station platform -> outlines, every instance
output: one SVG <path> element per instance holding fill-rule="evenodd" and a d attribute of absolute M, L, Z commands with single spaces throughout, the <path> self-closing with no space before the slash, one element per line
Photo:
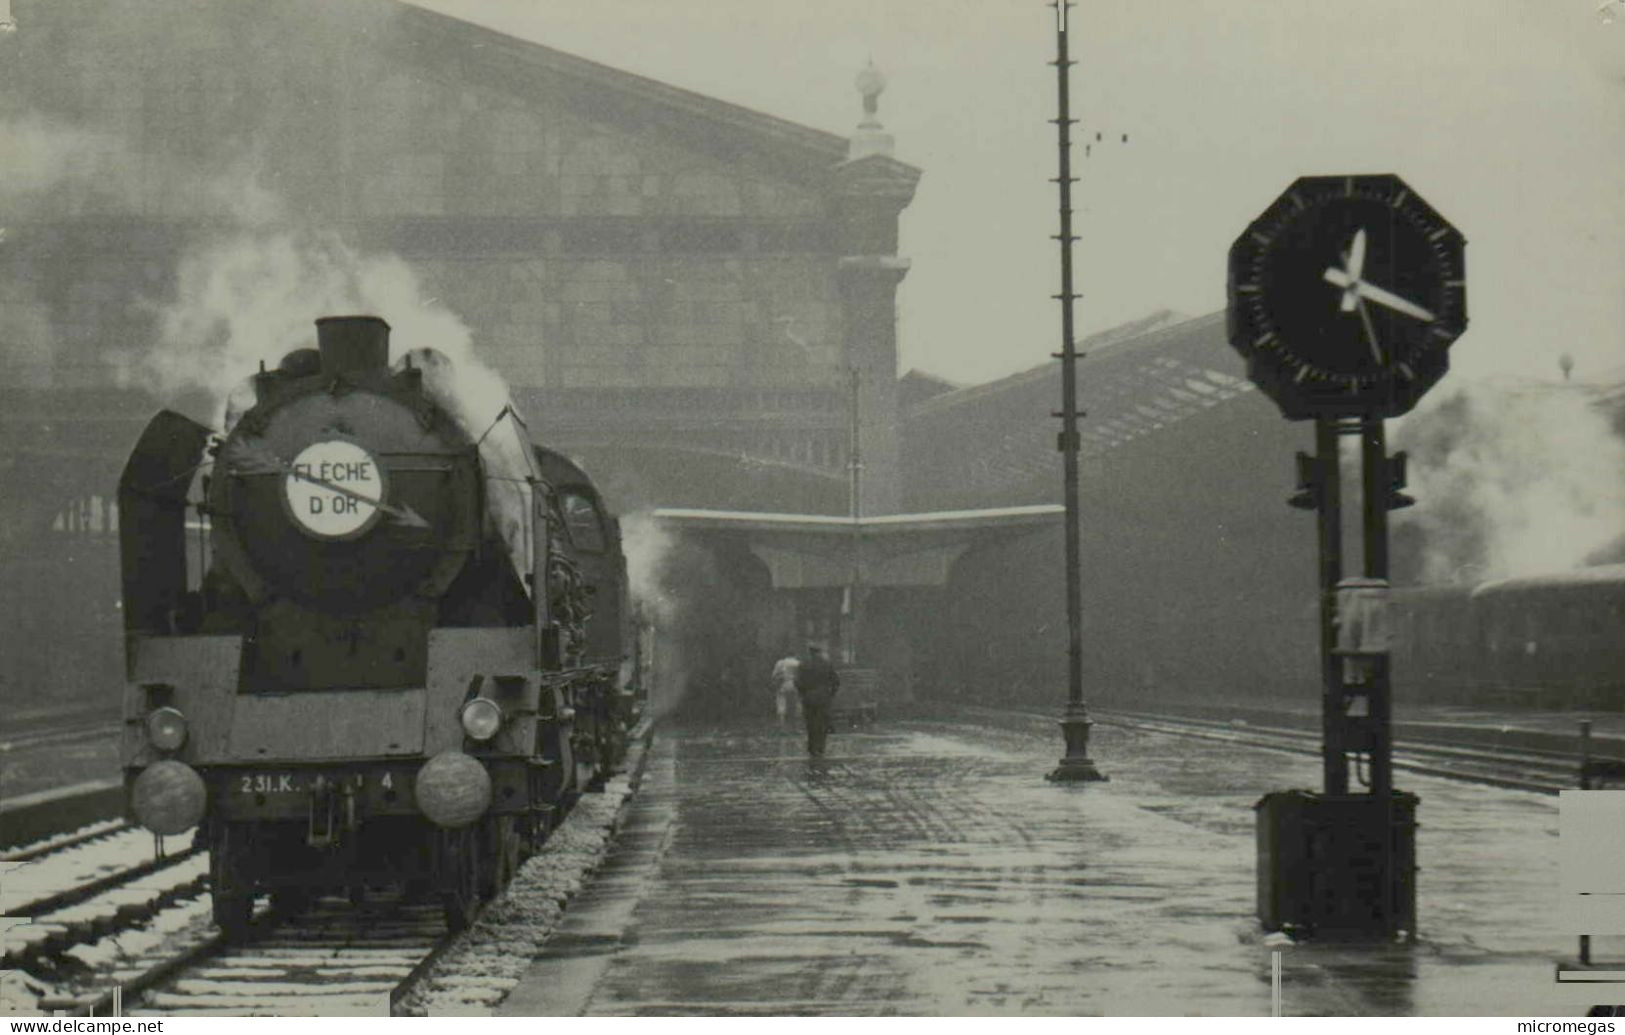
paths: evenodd
<path fill-rule="evenodd" d="M 1270 1015 L 1272 952 L 1282 953 L 1282 1011 L 1288 1015 L 1583 1015 L 1591 1003 L 1625 1000 L 1624 986 L 1577 988 L 1555 983 L 1555 964 L 1574 960 L 1575 940 L 1556 928 L 1557 808 L 1553 797 L 1419 777 L 1401 783 L 1420 796 L 1418 930 L 1415 944 L 1296 944 L 1261 931 L 1255 916 L 1255 800 L 1268 791 L 1315 785 L 1316 759 L 1097 725 L 1091 751 L 1110 783 L 1054 786 L 1043 780 L 1063 746 L 1053 723 L 1030 717 L 945 712 L 940 717 L 885 718 L 868 731 L 836 733 L 827 759 L 807 760 L 798 736 L 769 727 L 658 729 L 643 784 L 601 873 L 571 904 L 558 930 L 498 1013 L 512 1015 Z M 1625 958 L 1625 940 L 1597 940 L 1593 956 Z"/>

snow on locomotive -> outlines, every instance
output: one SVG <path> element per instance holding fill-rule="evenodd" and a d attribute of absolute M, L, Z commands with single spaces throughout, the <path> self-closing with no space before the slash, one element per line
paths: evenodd
<path fill-rule="evenodd" d="M 127 669 L 122 757 L 132 814 L 156 834 L 177 834 L 195 826 L 209 850 L 215 919 L 228 934 L 244 930 L 259 892 L 296 901 L 314 892 L 400 882 L 442 896 L 449 924 L 458 928 L 545 838 L 579 793 L 603 777 L 622 752 L 633 699 L 622 662 L 630 617 L 619 528 L 587 475 L 564 457 L 532 444 L 510 410 L 475 416 L 457 394 L 455 374 L 441 353 L 420 349 L 389 365 L 389 325 L 374 316 L 318 319 L 318 350 L 298 349 L 236 396 L 224 438 L 169 410 L 153 418 L 126 465 L 119 490 Z"/>

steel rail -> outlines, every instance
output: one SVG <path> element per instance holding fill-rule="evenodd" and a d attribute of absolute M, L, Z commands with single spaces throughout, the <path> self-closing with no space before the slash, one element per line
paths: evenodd
<path fill-rule="evenodd" d="M 1578 759 L 1562 771 L 1572 779 L 1561 781 L 1551 755 L 1537 756 L 1523 752 L 1405 742 L 1395 760 L 1395 767 L 1414 773 L 1503 788 L 1549 794 L 1578 787 Z M 1230 726 L 1210 720 L 1195 720 L 1182 717 L 1110 711 L 1101 713 L 1097 721 L 1116 726 L 1318 757 L 1321 753 L 1318 731 L 1273 727 Z M 1521 776 L 1451 767 L 1440 763 L 1458 761 L 1505 769 L 1510 765 L 1527 770 Z"/>
<path fill-rule="evenodd" d="M 203 850 L 196 846 L 191 846 L 174 854 L 147 860 L 136 865 L 14 907 L 7 910 L 7 916 L 31 919 L 79 904 L 97 896 L 177 865 L 199 854 Z"/>
<path fill-rule="evenodd" d="M 0 852 L 0 862 L 11 863 L 33 862 L 62 851 L 132 830 L 136 826 L 126 820 L 102 820 L 88 829 L 60 835 L 53 835 L 17 849 Z"/>

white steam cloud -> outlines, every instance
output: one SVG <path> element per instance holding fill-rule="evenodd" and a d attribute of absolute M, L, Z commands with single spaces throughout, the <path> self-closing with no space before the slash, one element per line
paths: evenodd
<path fill-rule="evenodd" d="M 1574 387 L 1518 386 L 1479 381 L 1445 391 L 1423 409 L 1395 423 L 1394 444 L 1410 453 L 1409 484 L 1418 506 L 1399 513 L 1397 521 L 1414 523 L 1423 537 L 1423 578 L 1431 582 L 1454 582 L 1565 571 L 1607 559 L 1625 535 L 1625 445 L 1585 389 Z"/>
<path fill-rule="evenodd" d="M 532 508 L 532 479 L 537 475 L 525 430 L 517 419 L 500 376 L 477 361 L 465 346 L 461 361 L 452 359 L 446 352 L 430 347 L 418 347 L 407 350 L 396 363 L 397 370 L 408 364 L 422 371 L 425 394 L 450 413 L 476 442 L 485 469 L 487 513 L 522 574 L 534 571 L 534 541 L 527 518 Z"/>
<path fill-rule="evenodd" d="M 273 368 L 289 350 L 315 345 L 314 319 L 329 315 L 374 314 L 390 322 L 392 360 L 411 354 L 430 392 L 476 440 L 487 468 L 489 512 L 519 566 L 529 567 L 528 480 L 533 470 L 527 435 L 511 415 L 508 389 L 476 356 L 471 331 L 455 313 L 428 297 L 416 273 L 398 256 L 362 254 L 309 214 L 345 211 L 330 175 L 329 120 L 309 115 L 332 102 L 333 69 L 343 69 L 344 102 L 369 111 L 394 87 L 387 46 L 355 45 L 388 40 L 398 5 L 331 4 L 321 0 L 279 0 L 274 4 L 37 4 L 39 29 L 29 24 L 7 43 L 5 59 L 19 57 L 18 43 L 39 49 L 0 121 L 0 354 L 20 383 L 50 384 L 62 365 L 88 368 L 107 362 L 120 385 L 145 387 L 173 406 L 183 392 L 202 390 L 212 399 L 217 427 L 253 399 L 239 387 L 262 363 Z M 163 222 L 186 238 L 144 254 L 109 258 L 90 249 L 61 259 L 27 239 L 37 224 L 64 221 L 93 225 L 105 216 Z M 97 54 L 163 54 L 140 66 L 140 89 L 154 97 L 186 96 L 200 103 L 146 106 L 138 120 L 127 116 L 128 71 L 100 76 Z M 297 48 L 218 47 L 231 39 L 301 39 Z M 66 281 L 85 290 L 48 293 L 42 285 Z"/>
<path fill-rule="evenodd" d="M 391 356 L 398 368 L 408 362 L 422 371 L 426 391 L 477 442 L 486 468 L 488 515 L 521 573 L 531 570 L 530 495 L 528 480 L 535 474 L 526 434 L 512 414 L 510 394 L 501 377 L 476 357 L 470 330 L 456 314 L 426 297 L 416 273 L 399 257 L 362 255 L 329 231 L 245 230 L 192 249 L 180 261 L 174 300 L 157 307 L 158 341 L 124 371 L 129 379 L 166 397 L 190 389 L 205 389 L 215 401 L 216 424 L 229 429 L 236 415 L 253 403 L 252 387 L 243 383 L 263 362 L 272 369 L 289 350 L 315 346 L 315 320 L 323 315 L 378 315 L 391 324 Z"/>
<path fill-rule="evenodd" d="M 670 712 L 680 700 L 687 683 L 689 666 L 685 654 L 685 639 L 677 634 L 680 616 L 674 567 L 676 540 L 648 511 L 641 511 L 621 517 L 622 544 L 627 566 L 628 584 L 632 605 L 643 621 L 654 627 L 654 657 L 650 659 L 656 670 L 649 682 L 651 693 L 658 691 L 663 695 L 650 701 L 652 716 L 659 717 Z"/>
<path fill-rule="evenodd" d="M 210 169 L 160 153 L 144 152 L 133 148 L 124 131 L 49 119 L 36 113 L 27 112 L 0 120 L 0 215 L 7 219 L 132 215 L 223 218 L 242 225 L 264 226 L 281 218 L 284 210 L 273 194 L 260 185 L 246 156 Z M 154 196 L 152 182 L 176 185 L 177 190 L 166 196 Z"/>
<path fill-rule="evenodd" d="M 672 555 L 676 544 L 672 535 L 646 510 L 621 517 L 623 549 L 626 559 L 629 588 L 634 605 L 640 607 L 649 618 L 661 624 L 668 624 L 675 619 L 677 605 L 668 583 Z"/>
<path fill-rule="evenodd" d="M 120 178 L 108 175 L 109 167 L 124 154 L 122 141 L 114 134 L 93 132 L 69 126 L 54 125 L 38 115 L 26 114 L 0 121 L 0 197 L 10 201 L 56 187 L 71 178 L 90 184 L 116 185 Z"/>
<path fill-rule="evenodd" d="M 368 314 L 381 316 L 391 324 L 391 352 L 397 357 L 412 349 L 433 348 L 443 353 L 463 372 L 471 427 L 482 410 L 488 425 L 509 401 L 501 379 L 474 360 L 471 332 L 457 315 L 425 298 L 417 275 L 396 256 L 362 256 L 328 231 L 258 231 L 246 228 L 230 238 L 205 243 L 188 251 L 179 262 L 174 299 L 158 307 L 157 342 L 126 371 L 129 379 L 166 397 L 188 389 L 206 389 L 215 400 L 220 418 L 230 390 L 262 362 L 273 368 L 291 349 L 315 345 L 314 320 L 327 315 Z"/>

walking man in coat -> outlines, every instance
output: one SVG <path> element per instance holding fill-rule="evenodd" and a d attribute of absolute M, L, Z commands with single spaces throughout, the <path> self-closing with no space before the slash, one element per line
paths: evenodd
<path fill-rule="evenodd" d="M 809 756 L 816 758 L 823 756 L 829 727 L 831 704 L 840 684 L 838 676 L 819 645 L 808 643 L 806 658 L 802 659 L 795 678 L 806 726 Z"/>

